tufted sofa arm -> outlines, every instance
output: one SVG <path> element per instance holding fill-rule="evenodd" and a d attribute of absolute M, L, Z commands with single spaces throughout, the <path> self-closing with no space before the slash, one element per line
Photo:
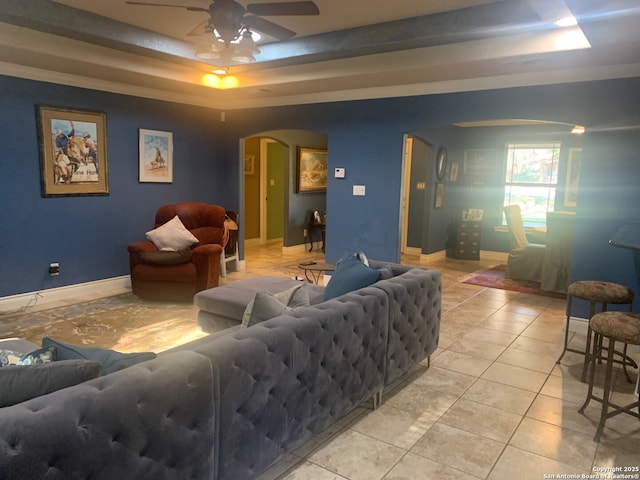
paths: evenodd
<path fill-rule="evenodd" d="M 388 304 L 387 296 L 382 290 L 370 287 L 312 306 L 298 309 L 290 315 L 284 315 L 216 339 L 195 349 L 210 358 L 220 380 L 219 436 L 222 440 L 219 445 L 218 479 L 235 480 L 251 478 L 350 411 L 363 401 L 371 398 L 382 389 L 384 377 L 384 356 L 386 352 Z"/>
<path fill-rule="evenodd" d="M 214 385 L 211 364 L 205 357 L 192 352 L 178 352 L 165 355 L 111 374 L 16 405 L 0 409 L 0 478 L 4 480 L 64 479 L 145 480 L 206 479 L 211 480 L 215 477 L 214 447 L 215 438 Z"/>
<path fill-rule="evenodd" d="M 414 365 L 430 355 L 436 350 L 438 343 L 441 317 L 442 275 L 437 269 L 408 268 L 403 274 L 385 280 L 381 280 L 375 283 L 374 287 L 383 290 L 389 297 L 389 330 L 388 334 L 389 342 L 386 358 L 386 372 L 385 385 L 389 385 Z"/>

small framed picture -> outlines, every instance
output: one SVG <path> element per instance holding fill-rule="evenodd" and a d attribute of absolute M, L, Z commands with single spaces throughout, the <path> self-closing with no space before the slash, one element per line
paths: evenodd
<path fill-rule="evenodd" d="M 244 174 L 247 175 L 254 175 L 255 173 L 255 157 L 256 156 L 248 154 L 244 156 Z"/>
<path fill-rule="evenodd" d="M 458 177 L 459 168 L 459 164 L 457 163 L 452 163 L 451 165 L 449 181 L 452 182 L 456 182 Z"/>
<path fill-rule="evenodd" d="M 435 195 L 434 208 L 437 209 L 441 209 L 443 206 L 444 197 L 445 189 L 445 184 L 443 183 L 438 183 L 436 184 Z"/>
<path fill-rule="evenodd" d="M 327 188 L 327 182 L 328 176 L 327 171 L 328 153 L 326 148 L 320 148 L 298 147 L 297 156 L 297 174 L 296 193 L 315 192 L 325 192 Z"/>
<path fill-rule="evenodd" d="M 171 132 L 158 131 L 143 129 L 139 129 L 139 182 L 164 183 L 173 183 L 173 138 Z"/>

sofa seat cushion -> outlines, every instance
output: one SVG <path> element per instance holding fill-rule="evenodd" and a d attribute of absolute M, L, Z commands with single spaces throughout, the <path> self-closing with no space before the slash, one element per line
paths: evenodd
<path fill-rule="evenodd" d="M 170 265 L 190 262 L 192 257 L 192 253 L 190 249 L 183 249 L 185 250 L 173 251 L 143 252 L 140 252 L 140 258 L 143 263 L 154 264 L 166 264 Z"/>
<path fill-rule="evenodd" d="M 94 361 L 80 360 L 68 360 L 40 364 L 7 366 L 0 369 L 0 408 L 12 405 L 87 381 L 98 376 L 101 368 L 100 363 Z"/>
<path fill-rule="evenodd" d="M 258 292 L 264 292 L 273 294 L 281 292 L 300 284 L 300 281 L 274 276 L 260 276 L 235 282 L 199 292 L 194 297 L 194 305 L 201 310 L 218 317 L 227 318 L 241 322 L 247 305 L 253 300 Z M 324 286 L 308 284 L 309 303 L 313 305 L 323 301 L 324 291 Z"/>
<path fill-rule="evenodd" d="M 123 369 L 140 362 L 155 358 L 156 354 L 152 352 L 123 353 L 107 349 L 92 347 L 83 347 L 65 343 L 53 339 L 49 337 L 44 337 L 42 343 L 44 347 L 56 346 L 57 352 L 57 356 L 58 360 L 80 359 L 98 361 L 102 367 L 102 375 L 106 375 L 115 371 Z"/>
<path fill-rule="evenodd" d="M 358 258 L 354 255 L 349 255 L 338 263 L 336 269 L 333 273 L 325 290 L 324 299 L 327 300 L 361 288 L 366 287 L 374 283 L 378 280 L 380 275 L 379 271 L 366 265 Z"/>

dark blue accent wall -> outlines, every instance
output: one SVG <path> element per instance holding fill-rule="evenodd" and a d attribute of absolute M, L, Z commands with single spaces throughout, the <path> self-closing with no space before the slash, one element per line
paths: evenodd
<path fill-rule="evenodd" d="M 228 168 L 222 155 L 221 129 L 218 112 L 214 110 L 0 76 L 0 162 L 2 166 L 0 181 L 0 244 L 0 297 L 15 294 L 115 277 L 128 274 L 127 243 L 144 239 L 144 233 L 153 227 L 155 211 L 161 205 L 185 200 L 224 204 L 237 203 L 237 198 L 230 199 L 225 180 Z M 41 192 L 36 110 L 38 104 L 105 112 L 107 120 L 107 153 L 110 192 L 108 196 L 42 197 Z M 173 184 L 138 183 L 138 128 L 173 132 L 174 148 Z M 47 272 L 50 262 L 60 262 L 61 275 L 51 278 Z"/>
<path fill-rule="evenodd" d="M 577 211 L 577 227 L 570 279 L 594 278 L 611 279 L 635 285 L 636 279 L 629 252 L 608 246 L 609 237 L 621 221 L 637 216 L 640 139 L 639 129 L 619 130 L 640 124 L 640 78 L 387 99 L 233 110 L 226 112 L 226 123 L 220 124 L 218 111 L 4 77 L 0 77 L 2 107 L 0 117 L 3 176 L 0 180 L 2 234 L 0 296 L 127 274 L 126 244 L 141 237 L 150 226 L 156 205 L 187 199 L 220 203 L 234 210 L 240 207 L 241 178 L 239 164 L 241 139 L 273 130 L 302 129 L 328 135 L 329 171 L 342 166 L 348 172 L 345 180 L 329 177 L 327 197 L 327 261 L 333 262 L 348 253 L 363 249 L 370 258 L 395 261 L 399 259 L 400 200 L 403 136 L 411 132 L 437 148 L 446 145 L 450 162 L 463 151 L 446 131 L 431 135 L 432 129 L 452 122 L 512 118 L 535 119 L 586 125 L 589 133 L 584 137 L 584 167 Z M 34 105 L 44 103 L 106 112 L 111 194 L 106 197 L 41 198 Z M 176 167 L 173 185 L 137 183 L 138 127 L 174 132 Z M 424 208 L 428 240 L 422 246 L 425 253 L 444 250 L 448 225 L 461 209 L 477 202 L 478 191 L 447 187 L 444 208 L 434 211 L 431 197 Z M 51 281 L 45 274 L 50 261 L 60 261 L 63 274 Z M 352 185 L 366 185 L 366 197 L 352 196 Z"/>
<path fill-rule="evenodd" d="M 403 135 L 411 132 L 433 145 L 436 150 L 442 144 L 449 148 L 449 159 L 461 158 L 464 148 L 457 147 L 455 135 L 442 131 L 431 134 L 431 130 L 455 122 L 513 118 L 551 121 L 591 126 L 640 124 L 640 78 L 495 90 L 387 99 L 241 110 L 228 113 L 227 147 L 230 153 L 237 148 L 237 139 L 273 128 L 303 128 L 327 133 L 329 144 L 329 168 L 346 167 L 347 181 L 330 178 L 327 195 L 327 260 L 332 263 L 347 253 L 362 249 L 372 258 L 397 261 L 399 257 L 399 204 L 400 200 Z M 447 188 L 443 209 L 432 210 L 432 197 L 429 201 L 426 230 L 429 237 L 423 245 L 423 252 L 429 253 L 445 249 L 448 226 L 461 209 L 480 203 L 494 203 L 501 190 L 495 185 L 495 191 Z M 506 240 L 494 236 L 492 224 L 499 217 L 499 208 L 493 206 L 493 211 L 485 225 L 487 241 L 497 249 L 506 250 Z M 352 186 L 357 184 L 366 185 L 366 197 L 353 197 Z M 610 156 L 616 156 L 616 144 L 610 146 Z"/>

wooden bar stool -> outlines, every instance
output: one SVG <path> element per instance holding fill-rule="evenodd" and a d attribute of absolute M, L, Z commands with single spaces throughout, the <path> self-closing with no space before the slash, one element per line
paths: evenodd
<path fill-rule="evenodd" d="M 600 419 L 595 436 L 594 441 L 599 442 L 606 420 L 621 413 L 626 413 L 640 419 L 640 401 L 636 401 L 624 406 L 615 405 L 609 401 L 611 386 L 612 369 L 614 361 L 614 353 L 621 354 L 615 351 L 615 342 L 623 342 L 626 350 L 627 345 L 640 345 L 640 314 L 610 311 L 596 314 L 589 320 L 590 328 L 594 333 L 593 354 L 589 356 L 591 366 L 588 393 L 585 402 L 578 411 L 582 413 L 592 399 L 602 403 L 602 407 Z M 593 388 L 596 366 L 596 360 L 602 355 L 602 350 L 607 350 L 603 396 L 602 399 L 593 395 Z M 606 348 L 603 339 L 608 339 Z M 637 407 L 638 412 L 631 411 Z M 609 412 L 609 408 L 615 409 Z"/>
<path fill-rule="evenodd" d="M 556 363 L 560 363 L 566 351 L 583 354 L 585 357 L 581 379 L 583 383 L 586 379 L 587 364 L 589 360 L 589 354 L 591 347 L 591 340 L 592 334 L 590 326 L 588 328 L 586 344 L 584 351 L 568 347 L 568 339 L 570 323 L 571 307 L 573 298 L 585 300 L 589 302 L 589 320 L 594 316 L 597 304 L 601 304 L 601 311 L 606 312 L 608 304 L 628 304 L 631 312 L 634 295 L 633 290 L 623 285 L 610 282 L 586 280 L 587 281 L 578 281 L 570 284 L 567 290 L 566 318 L 564 344 L 563 350 Z M 635 366 L 634 362 L 627 362 L 626 354 L 622 361 L 626 371 L 626 364 Z"/>

